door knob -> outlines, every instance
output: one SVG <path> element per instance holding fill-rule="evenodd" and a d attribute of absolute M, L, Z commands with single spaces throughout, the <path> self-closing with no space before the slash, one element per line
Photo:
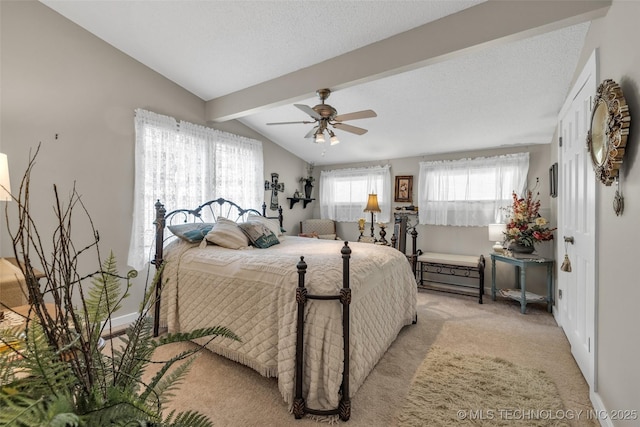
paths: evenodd
<path fill-rule="evenodd" d="M 574 244 L 574 237 L 572 236 L 563 236 L 564 238 L 564 242 Z"/>

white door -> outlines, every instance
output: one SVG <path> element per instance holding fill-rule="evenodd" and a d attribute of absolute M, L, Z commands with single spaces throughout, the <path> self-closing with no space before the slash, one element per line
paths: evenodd
<path fill-rule="evenodd" d="M 562 139 L 559 148 L 559 176 L 557 250 L 558 258 L 557 278 L 558 288 L 556 311 L 556 318 L 563 329 L 571 345 L 572 353 L 591 389 L 595 391 L 595 309 L 596 305 L 595 220 L 595 190 L 596 182 L 589 155 L 586 148 L 586 136 L 590 126 L 592 106 L 597 87 L 597 72 L 596 51 L 589 60 L 566 101 L 560 115 L 559 134 Z M 559 267 L 566 251 L 571 264 L 571 272 L 562 271 Z M 573 238 L 573 243 L 564 242 L 569 239 Z"/>

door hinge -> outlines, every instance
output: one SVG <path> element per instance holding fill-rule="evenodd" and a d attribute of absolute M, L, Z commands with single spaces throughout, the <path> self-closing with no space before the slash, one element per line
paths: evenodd
<path fill-rule="evenodd" d="M 559 140 L 559 147 L 563 147 L 562 146 L 563 139 L 560 135 Z"/>
<path fill-rule="evenodd" d="M 559 289 L 558 291 L 559 295 L 559 299 L 562 299 L 562 294 L 563 296 L 562 289 Z"/>
<path fill-rule="evenodd" d="M 590 347 L 591 340 L 589 336 L 588 341 L 588 351 L 590 354 L 591 350 L 591 345 Z"/>

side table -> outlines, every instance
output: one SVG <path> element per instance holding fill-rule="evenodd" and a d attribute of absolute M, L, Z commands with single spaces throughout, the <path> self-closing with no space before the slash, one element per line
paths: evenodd
<path fill-rule="evenodd" d="M 24 277 L 20 268 L 20 264 L 16 258 L 0 258 L 0 302 L 9 307 L 20 306 L 28 303 L 25 292 L 24 285 Z M 38 280 L 44 277 L 44 273 L 34 268 L 34 274 Z M 3 305 L 0 305 L 0 311 L 2 311 Z"/>
<path fill-rule="evenodd" d="M 525 314 L 527 303 L 540 302 L 547 302 L 547 312 L 552 312 L 553 300 L 553 284 L 552 267 L 555 260 L 534 255 L 515 254 L 512 256 L 496 253 L 491 253 L 492 269 L 492 277 L 491 292 L 492 300 L 496 301 L 496 262 L 502 262 L 516 266 L 516 281 L 517 289 L 503 289 L 499 292 L 504 296 L 519 301 L 521 305 L 521 313 Z M 546 297 L 526 291 L 526 273 L 527 267 L 545 266 L 547 273 L 547 293 Z"/>

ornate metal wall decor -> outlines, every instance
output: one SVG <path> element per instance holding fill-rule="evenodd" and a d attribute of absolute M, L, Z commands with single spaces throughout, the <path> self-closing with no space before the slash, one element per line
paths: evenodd
<path fill-rule="evenodd" d="M 620 191 L 619 181 L 620 180 L 616 179 L 616 191 L 614 197 L 613 206 L 614 212 L 615 212 L 617 216 L 619 216 L 623 213 L 624 209 L 624 198 L 621 192 Z"/>
<path fill-rule="evenodd" d="M 279 205 L 278 198 L 278 192 L 283 192 L 285 188 L 284 183 L 278 182 L 279 178 L 279 173 L 271 173 L 271 182 L 265 180 L 265 191 L 271 190 L 272 192 L 270 200 L 270 210 L 278 210 Z"/>
<path fill-rule="evenodd" d="M 604 185 L 609 186 L 615 181 L 618 176 L 624 154 L 629 132 L 630 120 L 629 109 L 620 86 L 612 80 L 606 79 L 599 85 L 594 102 L 590 130 L 587 136 L 587 148 L 590 153 L 596 176 Z"/>

